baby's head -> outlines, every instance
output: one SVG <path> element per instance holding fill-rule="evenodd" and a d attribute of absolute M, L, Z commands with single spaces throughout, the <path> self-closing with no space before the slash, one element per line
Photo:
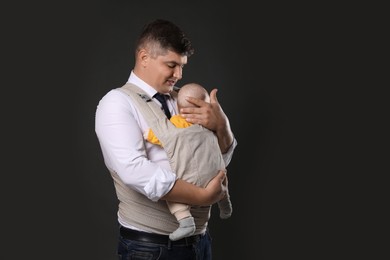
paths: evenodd
<path fill-rule="evenodd" d="M 179 109 L 181 108 L 188 107 L 195 107 L 195 105 L 189 102 L 184 98 L 189 97 L 193 97 L 199 99 L 200 99 L 206 102 L 210 102 L 210 98 L 208 93 L 206 89 L 200 85 L 196 83 L 189 83 L 184 85 L 179 89 L 178 96 L 177 104 Z"/>

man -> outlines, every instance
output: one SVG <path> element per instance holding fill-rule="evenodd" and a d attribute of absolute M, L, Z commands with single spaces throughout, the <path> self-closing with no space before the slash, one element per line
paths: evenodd
<path fill-rule="evenodd" d="M 177 178 L 170 167 L 167 155 L 163 148 L 144 141 L 143 134 L 149 127 L 140 111 L 127 94 L 118 88 L 109 91 L 100 101 L 97 108 L 95 129 L 102 151 L 105 163 L 113 178 L 119 202 L 118 209 L 118 220 L 120 228 L 118 255 L 125 259 L 132 255 L 147 256 L 154 260 L 158 255 L 160 259 L 211 259 L 211 242 L 207 227 L 211 205 L 226 196 L 226 186 L 227 182 L 225 169 L 221 169 L 216 177 L 204 188 L 196 186 Z M 176 110 L 174 86 L 182 77 L 182 69 L 194 51 L 190 41 L 179 27 L 169 21 L 158 19 L 144 26 L 136 45 L 134 67 L 126 84 L 134 84 L 152 97 L 157 93 L 168 95 L 167 106 L 170 114 L 182 114 L 188 122 L 200 124 L 216 133 L 221 151 L 224 157 L 225 165 L 229 163 L 237 143 L 230 128 L 229 121 L 218 102 L 215 89 L 210 92 L 210 103 L 194 98 L 187 99 L 197 107 Z M 178 227 L 177 220 L 170 214 L 165 200 L 174 201 L 194 205 L 191 210 L 196 224 L 196 230 L 193 236 L 174 241 L 170 240 L 168 235 Z M 161 103 L 153 98 L 152 102 Z"/>

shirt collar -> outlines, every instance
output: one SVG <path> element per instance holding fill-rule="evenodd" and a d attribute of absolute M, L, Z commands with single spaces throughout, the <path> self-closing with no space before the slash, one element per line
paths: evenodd
<path fill-rule="evenodd" d="M 127 83 L 131 83 L 137 86 L 147 93 L 150 97 L 153 97 L 154 94 L 158 92 L 152 87 L 137 76 L 135 75 L 133 71 L 132 70 Z"/>
<path fill-rule="evenodd" d="M 137 86 L 147 93 L 150 97 L 153 97 L 157 92 L 154 88 L 145 82 L 137 76 L 135 74 L 132 70 L 131 73 L 127 82 L 127 83 L 131 83 Z M 170 97 L 172 96 L 169 94 L 164 94 L 166 95 Z"/>

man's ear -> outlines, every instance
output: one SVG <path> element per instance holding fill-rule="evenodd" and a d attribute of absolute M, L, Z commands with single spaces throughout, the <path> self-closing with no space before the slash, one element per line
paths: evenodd
<path fill-rule="evenodd" d="M 148 51 L 146 49 L 142 49 L 138 52 L 137 57 L 138 55 L 138 60 L 140 61 L 142 66 L 145 67 L 147 66 L 148 61 L 150 57 Z"/>

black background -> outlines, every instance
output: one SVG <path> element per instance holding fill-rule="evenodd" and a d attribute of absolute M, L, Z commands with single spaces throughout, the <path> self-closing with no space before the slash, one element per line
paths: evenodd
<path fill-rule="evenodd" d="M 3 235 L 6 241 L 2 248 L 3 259 L 25 259 L 28 255 L 42 259 L 116 259 L 116 197 L 111 179 L 103 161 L 94 130 L 94 115 L 98 101 L 107 91 L 125 84 L 134 63 L 134 42 L 143 24 L 155 18 L 166 18 L 176 23 L 187 33 L 195 48 L 195 53 L 189 60 L 179 85 L 194 81 L 202 84 L 209 90 L 219 88 L 217 96 L 230 122 L 239 146 L 228 169 L 230 191 L 234 209 L 233 217 L 220 221 L 214 207 L 210 225 L 213 242 L 214 259 L 377 259 L 389 245 L 377 235 L 385 231 L 379 221 L 384 215 L 388 202 L 381 205 L 377 198 L 386 198 L 380 177 L 370 178 L 377 173 L 389 173 L 380 164 L 388 159 L 388 154 L 379 152 L 385 140 L 378 137 L 388 119 L 369 112 L 367 103 L 377 111 L 385 110 L 387 102 L 385 96 L 377 92 L 374 100 L 371 94 L 377 87 L 387 85 L 377 81 L 377 77 L 368 75 L 375 64 L 370 58 L 378 55 L 384 36 L 377 27 L 383 22 L 381 14 L 364 6 L 300 5 L 296 3 L 255 4 L 249 1 L 215 4 L 210 1 L 102 1 L 34 3 L 15 4 L 4 9 L 10 16 L 3 16 L 3 59 L 5 66 L 3 94 L 3 127 L 5 162 L 2 202 L 6 209 L 2 215 Z M 374 74 L 379 75 L 387 71 L 378 66 Z"/>

